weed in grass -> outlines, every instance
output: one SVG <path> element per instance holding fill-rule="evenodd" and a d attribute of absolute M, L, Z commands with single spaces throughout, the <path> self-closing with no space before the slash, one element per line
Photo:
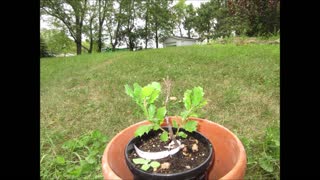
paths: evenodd
<path fill-rule="evenodd" d="M 58 154 L 53 155 L 45 154 L 41 157 L 40 165 L 42 165 L 40 173 L 42 178 L 47 179 L 65 178 L 70 179 L 79 179 L 77 178 L 86 179 L 102 179 L 101 168 L 101 159 L 103 150 L 105 146 L 108 139 L 101 132 L 96 130 L 90 133 L 85 134 L 77 138 L 69 140 L 63 143 L 62 147 L 61 145 L 62 151 Z"/>

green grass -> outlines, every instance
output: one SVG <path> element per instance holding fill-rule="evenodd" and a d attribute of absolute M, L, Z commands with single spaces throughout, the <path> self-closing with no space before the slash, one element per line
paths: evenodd
<path fill-rule="evenodd" d="M 143 120 L 143 116 L 137 107 L 125 93 L 123 85 L 136 82 L 143 86 L 153 81 L 161 82 L 168 75 L 173 82 L 173 90 L 171 94 L 181 100 L 184 90 L 197 86 L 203 87 L 208 104 L 200 116 L 221 124 L 237 134 L 241 138 L 257 142 L 261 142 L 265 136 L 267 127 L 279 123 L 279 103 L 280 99 L 279 84 L 280 54 L 279 45 L 257 44 L 251 44 L 239 46 L 231 44 L 214 44 L 210 45 L 169 48 L 128 52 L 105 53 L 63 58 L 53 58 L 41 59 L 41 160 L 41 176 L 45 179 L 57 178 L 62 176 L 60 172 L 64 170 L 54 165 L 55 159 L 58 155 L 65 155 L 66 151 L 62 147 L 63 143 L 71 139 L 76 139 L 86 133 L 96 130 L 100 131 L 110 139 L 125 127 Z M 277 172 L 266 172 L 255 163 L 248 164 L 246 179 L 279 178 Z M 244 143 L 246 147 L 251 149 L 248 157 L 257 156 L 263 152 L 262 144 L 256 143 Z M 179 112 L 184 105 L 178 101 L 171 104 L 171 113 Z M 89 179 L 102 178 L 101 167 L 97 171 L 87 176 Z M 96 160 L 100 162 L 100 156 L 96 156 Z"/>

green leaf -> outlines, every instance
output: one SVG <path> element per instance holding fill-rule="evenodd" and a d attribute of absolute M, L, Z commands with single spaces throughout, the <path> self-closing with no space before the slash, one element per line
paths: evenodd
<path fill-rule="evenodd" d="M 273 142 L 275 143 L 276 147 L 280 147 L 280 143 L 279 139 L 274 139 Z"/>
<path fill-rule="evenodd" d="M 153 129 L 153 130 L 157 131 L 156 130 L 160 129 L 160 125 L 156 124 L 154 124 Z"/>
<path fill-rule="evenodd" d="M 161 91 L 161 87 L 160 83 L 156 82 L 152 82 L 149 86 L 153 87 L 153 91 L 151 95 L 150 94 L 150 99 L 147 101 L 150 103 L 154 103 L 154 102 L 159 96 Z"/>
<path fill-rule="evenodd" d="M 57 164 L 64 165 L 65 164 L 65 160 L 64 157 L 60 156 L 57 156 L 55 160 Z"/>
<path fill-rule="evenodd" d="M 153 128 L 153 125 L 151 124 L 149 125 L 143 125 L 138 127 L 134 134 L 136 136 L 134 137 L 140 136 L 140 138 L 143 134 L 147 133 L 146 134 Z"/>
<path fill-rule="evenodd" d="M 148 116 L 149 114 L 148 120 L 151 121 L 153 120 L 155 114 L 156 108 L 153 104 L 151 104 L 148 109 L 148 114 L 149 112 Z"/>
<path fill-rule="evenodd" d="M 108 141 L 108 137 L 106 136 L 104 136 L 100 138 L 100 140 L 102 143 L 106 143 Z"/>
<path fill-rule="evenodd" d="M 150 96 L 154 90 L 154 88 L 150 86 L 146 86 L 142 88 L 141 94 L 141 98 L 143 99 Z"/>
<path fill-rule="evenodd" d="M 178 137 L 179 136 L 183 138 L 186 138 L 187 136 L 187 134 L 181 131 L 179 131 L 178 133 Z"/>
<path fill-rule="evenodd" d="M 151 85 L 155 90 L 160 91 L 161 91 L 161 87 L 160 83 L 156 82 L 152 82 Z"/>
<path fill-rule="evenodd" d="M 102 138 L 102 133 L 100 131 L 96 130 L 92 132 L 92 138 L 99 139 L 101 136 Z"/>
<path fill-rule="evenodd" d="M 135 100 L 137 104 L 141 105 L 142 101 L 140 97 L 141 95 L 142 88 L 139 84 L 135 83 L 133 85 L 134 89 L 133 96 L 134 96 L 134 100 Z"/>
<path fill-rule="evenodd" d="M 196 131 L 197 127 L 197 122 L 192 120 L 188 120 L 190 121 L 187 121 L 183 127 L 186 131 L 191 132 Z"/>
<path fill-rule="evenodd" d="M 169 136 L 168 138 L 168 132 L 165 131 L 161 134 L 160 139 L 160 140 L 164 142 L 168 141 Z"/>
<path fill-rule="evenodd" d="M 199 116 L 195 113 L 193 113 L 188 116 L 190 117 L 197 117 Z"/>
<path fill-rule="evenodd" d="M 94 156 L 88 156 L 86 159 L 87 163 L 92 164 L 94 164 L 96 162 L 96 158 L 95 160 Z"/>
<path fill-rule="evenodd" d="M 133 90 L 132 90 L 128 84 L 125 85 L 125 90 L 126 94 L 133 98 L 134 96 Z"/>
<path fill-rule="evenodd" d="M 184 112 L 180 112 L 182 113 L 180 114 L 183 120 L 185 120 L 188 116 L 188 111 L 182 111 Z"/>
<path fill-rule="evenodd" d="M 76 166 L 75 168 L 70 171 L 69 172 L 70 175 L 75 177 L 79 177 L 81 174 L 82 167 L 80 166 Z"/>
<path fill-rule="evenodd" d="M 174 128 L 178 128 L 178 125 L 175 119 L 174 121 L 173 119 L 172 124 Z"/>
<path fill-rule="evenodd" d="M 142 170 L 147 171 L 150 167 L 150 165 L 148 164 L 143 164 L 141 167 Z"/>
<path fill-rule="evenodd" d="M 77 142 L 73 140 L 68 140 L 70 141 L 66 141 L 62 146 L 63 149 L 67 149 L 72 150 L 77 146 Z"/>
<path fill-rule="evenodd" d="M 203 88 L 201 87 L 195 87 L 193 88 L 192 99 L 192 106 L 196 107 L 197 106 L 198 106 L 203 99 L 204 91 L 203 93 Z"/>
<path fill-rule="evenodd" d="M 272 158 L 272 157 L 267 156 L 259 159 L 259 164 L 261 168 L 270 173 L 274 172 L 273 171 L 273 166 L 271 162 Z"/>
<path fill-rule="evenodd" d="M 161 92 L 157 90 L 153 90 L 153 91 L 149 98 L 148 103 L 150 103 L 150 104 L 154 103 L 155 100 L 159 97 L 160 93 Z"/>
<path fill-rule="evenodd" d="M 184 96 L 183 100 L 185 108 L 188 110 L 191 108 L 191 95 L 192 91 L 190 90 L 186 90 L 184 94 Z"/>
<path fill-rule="evenodd" d="M 199 108 L 201 108 L 207 104 L 207 101 L 205 100 L 203 100 L 198 107 Z"/>
<path fill-rule="evenodd" d="M 164 120 L 166 112 L 166 108 L 164 107 L 160 107 L 162 108 L 158 108 L 157 111 L 156 117 L 158 121 L 158 124 L 162 124 L 162 123 Z"/>
<path fill-rule="evenodd" d="M 151 161 L 146 159 L 140 158 L 136 158 L 132 159 L 134 164 L 146 164 L 150 162 Z"/>
<path fill-rule="evenodd" d="M 152 161 L 150 164 L 150 165 L 152 168 L 156 168 L 160 167 L 160 163 L 156 161 Z"/>
<path fill-rule="evenodd" d="M 89 172 L 92 172 L 93 168 L 94 170 L 95 165 L 91 164 L 90 164 L 86 161 L 82 160 L 81 162 L 80 160 L 81 170 L 81 175 L 85 174 Z"/>

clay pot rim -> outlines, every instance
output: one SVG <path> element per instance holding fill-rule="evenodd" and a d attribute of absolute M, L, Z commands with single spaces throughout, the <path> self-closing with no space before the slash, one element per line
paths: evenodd
<path fill-rule="evenodd" d="M 198 118 L 192 117 L 189 119 L 201 121 L 205 121 L 212 124 L 216 125 L 225 130 L 229 133 L 235 138 L 237 145 L 239 148 L 239 157 L 236 163 L 232 169 L 226 174 L 222 177 L 219 179 L 230 179 L 235 176 L 234 175 L 236 172 L 237 174 L 238 169 L 242 169 L 240 168 L 243 167 L 243 163 L 245 166 L 247 162 L 246 155 L 244 147 L 242 143 L 239 139 L 235 134 L 225 127 L 217 123 L 210 121 L 206 119 L 204 119 Z"/>
<path fill-rule="evenodd" d="M 208 145 L 207 145 L 209 149 L 209 155 L 202 163 L 195 167 L 191 169 L 186 170 L 181 172 L 173 173 L 164 174 L 162 173 L 149 173 L 141 170 L 137 168 L 134 168 L 138 171 L 143 174 L 151 174 L 155 176 L 163 177 L 174 176 L 178 176 L 182 174 L 186 174 L 191 172 L 196 171 L 201 167 L 208 163 L 208 161 L 211 161 L 215 159 L 214 147 L 213 145 L 207 137 L 201 133 L 197 131 L 194 133 L 197 133 L 203 137 L 208 143 Z M 125 150 L 126 151 L 128 147 L 128 146 L 133 139 L 137 138 L 138 137 L 135 137 L 131 138 L 125 148 Z M 213 163 L 214 162 L 210 162 L 208 167 L 210 167 Z M 127 154 L 125 151 L 125 156 L 127 156 L 124 158 L 128 158 L 127 155 Z M 129 162 L 132 164 L 134 163 Z"/>
<path fill-rule="evenodd" d="M 225 127 L 219 124 L 206 119 L 203 119 L 193 117 L 189 119 L 200 121 L 205 121 L 205 122 L 213 124 L 225 130 L 232 135 L 235 139 L 239 148 L 239 157 L 236 163 L 232 169 L 226 174 L 222 177 L 219 179 L 229 179 L 234 176 L 237 172 L 244 165 L 242 164 L 246 165 L 247 160 L 246 159 L 246 155 L 245 150 L 243 145 L 237 136 L 228 129 Z M 102 165 L 104 177 L 108 177 L 108 175 L 110 175 L 116 179 L 121 179 L 118 175 L 114 173 L 114 172 L 108 164 L 107 152 L 109 151 L 110 147 L 114 140 L 124 132 L 133 127 L 136 126 L 144 124 L 150 121 L 145 120 L 131 125 L 121 131 L 115 136 L 112 139 L 108 144 L 103 154 L 102 161 Z M 174 116 L 170 116 L 170 120 L 172 118 L 178 118 L 180 117 Z"/>

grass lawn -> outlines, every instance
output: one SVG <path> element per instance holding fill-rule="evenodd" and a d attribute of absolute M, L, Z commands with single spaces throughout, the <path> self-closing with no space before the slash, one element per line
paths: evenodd
<path fill-rule="evenodd" d="M 203 87 L 208 102 L 200 117 L 214 121 L 228 128 L 239 136 L 244 142 L 248 155 L 248 168 L 245 179 L 279 179 L 279 169 L 271 169 L 262 158 L 267 157 L 264 146 L 261 142 L 266 141 L 265 134 L 270 127 L 279 127 L 280 75 L 280 52 L 279 45 L 265 44 L 251 44 L 239 46 L 232 44 L 214 44 L 210 45 L 179 47 L 128 52 L 105 53 L 62 58 L 47 58 L 41 59 L 41 78 L 40 82 L 41 106 L 41 175 L 42 179 L 77 177 L 81 177 L 89 179 L 102 179 L 100 160 L 106 143 L 101 145 L 92 156 L 89 145 L 75 153 L 76 147 L 62 145 L 71 139 L 87 143 L 85 134 L 97 130 L 107 137 L 103 142 L 107 142 L 121 130 L 130 125 L 143 120 L 143 116 L 130 97 L 125 94 L 124 84 L 131 85 L 135 82 L 145 85 L 153 81 L 161 82 L 168 75 L 173 83 L 172 95 L 182 100 L 184 91 L 195 86 Z M 171 104 L 171 113 L 180 112 L 184 104 L 178 101 Z M 84 160 L 87 160 L 87 171 L 76 167 L 83 167 Z M 276 161 L 276 167 L 280 161 L 272 158 L 272 162 Z M 88 155 L 94 160 L 88 161 Z M 93 170 L 89 168 L 90 164 L 94 166 Z"/>

